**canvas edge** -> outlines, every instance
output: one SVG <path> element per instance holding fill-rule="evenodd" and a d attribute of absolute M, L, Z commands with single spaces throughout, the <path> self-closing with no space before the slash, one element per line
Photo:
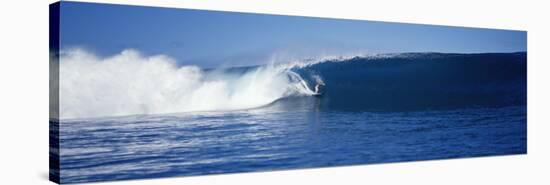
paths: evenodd
<path fill-rule="evenodd" d="M 59 130 L 59 59 L 60 37 L 60 8 L 61 2 L 56 2 L 49 5 L 49 180 L 56 183 L 60 184 L 60 163 Z"/>

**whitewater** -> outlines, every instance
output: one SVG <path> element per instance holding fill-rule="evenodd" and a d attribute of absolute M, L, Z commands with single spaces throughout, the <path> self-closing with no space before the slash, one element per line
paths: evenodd
<path fill-rule="evenodd" d="M 204 70 L 197 66 L 190 65 L 178 66 L 176 60 L 164 55 L 144 56 L 136 50 L 127 49 L 116 55 L 102 58 L 83 49 L 72 49 L 60 51 L 59 85 L 60 105 L 60 119 L 130 115 L 139 114 L 152 114 L 197 111 L 218 111 L 254 108 L 266 105 L 284 97 L 293 96 L 306 96 L 314 94 L 309 85 L 302 77 L 290 70 L 298 65 L 282 65 L 272 64 L 260 66 L 247 71 L 238 73 L 223 69 Z"/>

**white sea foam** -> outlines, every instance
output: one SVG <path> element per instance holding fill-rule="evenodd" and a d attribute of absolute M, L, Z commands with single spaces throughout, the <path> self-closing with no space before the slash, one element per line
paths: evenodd
<path fill-rule="evenodd" d="M 309 95 L 313 93 L 301 76 L 289 70 L 289 66 L 279 65 L 268 65 L 252 69 L 242 73 L 234 73 L 223 70 L 206 71 L 196 66 L 178 66 L 175 61 L 169 57 L 161 55 L 151 56 L 144 56 L 135 50 L 125 50 L 120 53 L 110 57 L 102 58 L 82 49 L 62 50 L 60 57 L 60 79 L 59 83 L 60 103 L 60 115 L 61 119 L 74 118 L 99 117 L 138 114 L 151 114 L 196 111 L 211 111 L 245 109 L 263 106 L 284 97 L 294 95 Z"/>

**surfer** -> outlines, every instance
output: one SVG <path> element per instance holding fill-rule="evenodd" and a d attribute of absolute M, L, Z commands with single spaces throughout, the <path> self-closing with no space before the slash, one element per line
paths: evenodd
<path fill-rule="evenodd" d="M 315 90 L 315 94 L 321 94 L 321 91 L 320 93 L 322 86 L 322 85 L 318 83 L 317 85 L 316 83 Z"/>

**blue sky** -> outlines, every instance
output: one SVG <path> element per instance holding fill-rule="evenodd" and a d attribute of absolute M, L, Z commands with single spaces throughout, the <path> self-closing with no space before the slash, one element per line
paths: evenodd
<path fill-rule="evenodd" d="M 211 11 L 102 4 L 68 2 L 61 2 L 61 48 L 82 47 L 102 56 L 110 56 L 129 48 L 136 49 L 147 55 L 164 54 L 174 58 L 182 65 L 191 64 L 206 67 L 213 67 L 221 65 L 246 65 L 261 64 L 274 55 L 289 55 L 297 57 L 313 57 L 324 54 L 371 53 L 424 52 L 468 53 L 527 51 L 527 32 L 521 31 L 437 26 L 320 18 Z"/>

